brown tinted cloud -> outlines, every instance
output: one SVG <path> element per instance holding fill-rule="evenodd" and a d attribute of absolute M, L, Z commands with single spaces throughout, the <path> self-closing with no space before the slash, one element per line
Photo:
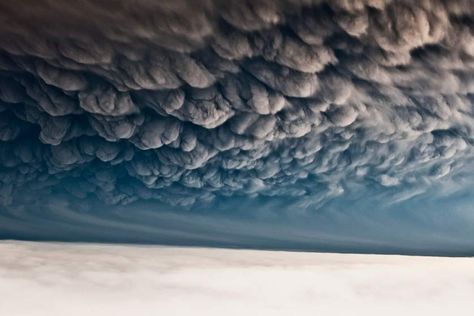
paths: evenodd
<path fill-rule="evenodd" d="M 0 196 L 3 204 L 14 203 L 28 192 L 65 192 L 81 198 L 92 196 L 113 204 L 149 199 L 188 206 L 213 200 L 217 196 L 291 196 L 316 204 L 336 196 L 347 194 L 361 186 L 394 187 L 420 186 L 449 179 L 472 157 L 474 114 L 474 3 L 468 0 L 396 1 L 373 0 L 349 1 L 144 1 L 71 1 L 26 0 L 0 2 Z"/>

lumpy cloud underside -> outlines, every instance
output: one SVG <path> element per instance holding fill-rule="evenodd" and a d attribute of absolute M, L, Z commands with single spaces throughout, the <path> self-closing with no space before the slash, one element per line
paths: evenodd
<path fill-rule="evenodd" d="M 474 3 L 468 0 L 370 0 L 186 1 L 91 1 L 24 0 L 19 2 L 2 0 L 0 8 L 0 201 L 5 205 L 18 203 L 31 192 L 44 195 L 60 192 L 80 198 L 96 198 L 108 204 L 125 204 L 138 200 L 158 200 L 163 203 L 189 207 L 227 197 L 290 197 L 298 201 L 301 207 L 316 207 L 327 201 L 371 187 L 377 190 L 423 190 L 432 184 L 451 179 L 473 155 L 474 95 Z"/>

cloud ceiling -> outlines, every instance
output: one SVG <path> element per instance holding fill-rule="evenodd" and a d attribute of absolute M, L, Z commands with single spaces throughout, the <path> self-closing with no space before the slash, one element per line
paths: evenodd
<path fill-rule="evenodd" d="M 20 202 L 26 192 L 63 192 L 80 198 L 97 197 L 106 203 L 119 204 L 148 199 L 190 207 L 226 196 L 271 197 L 296 197 L 305 206 L 318 205 L 334 198 L 370 188 L 381 190 L 424 188 L 453 177 L 473 156 L 474 96 L 474 3 L 469 0 L 430 0 L 250 1 L 124 1 L 81 1 L 26 0 L 0 2 L 0 199 L 4 205 Z"/>

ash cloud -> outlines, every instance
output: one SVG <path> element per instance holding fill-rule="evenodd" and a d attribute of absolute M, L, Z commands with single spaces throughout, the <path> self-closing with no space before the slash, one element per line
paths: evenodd
<path fill-rule="evenodd" d="M 109 204 L 125 204 L 139 200 L 153 200 L 188 207 L 208 204 L 219 198 L 238 196 L 253 198 L 289 197 L 301 208 L 316 209 L 331 200 L 373 188 L 373 192 L 418 192 L 463 173 L 465 162 L 473 158 L 474 93 L 474 3 L 469 0 L 447 0 L 405 1 L 401 0 L 315 1 L 308 0 L 254 1 L 90 1 L 25 0 L 20 3 L 4 0 L 0 5 L 0 197 L 3 205 L 21 204 L 26 194 L 65 194 L 84 199 L 92 197 Z"/>

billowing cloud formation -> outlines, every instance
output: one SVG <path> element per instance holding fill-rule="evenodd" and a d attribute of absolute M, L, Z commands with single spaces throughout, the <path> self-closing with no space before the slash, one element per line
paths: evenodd
<path fill-rule="evenodd" d="M 192 207 L 230 196 L 293 198 L 300 208 L 317 208 L 331 199 L 360 192 L 395 192 L 392 201 L 402 200 L 424 191 L 434 183 L 450 181 L 473 156 L 474 96 L 474 3 L 469 0 L 347 0 L 169 1 L 80 1 L 27 0 L 19 2 L 3 1 L 0 5 L 0 197 L 3 205 L 20 203 L 28 192 L 45 194 L 64 193 L 80 198 L 95 197 L 109 204 L 125 204 L 139 200 L 157 200 L 169 204 Z"/>

